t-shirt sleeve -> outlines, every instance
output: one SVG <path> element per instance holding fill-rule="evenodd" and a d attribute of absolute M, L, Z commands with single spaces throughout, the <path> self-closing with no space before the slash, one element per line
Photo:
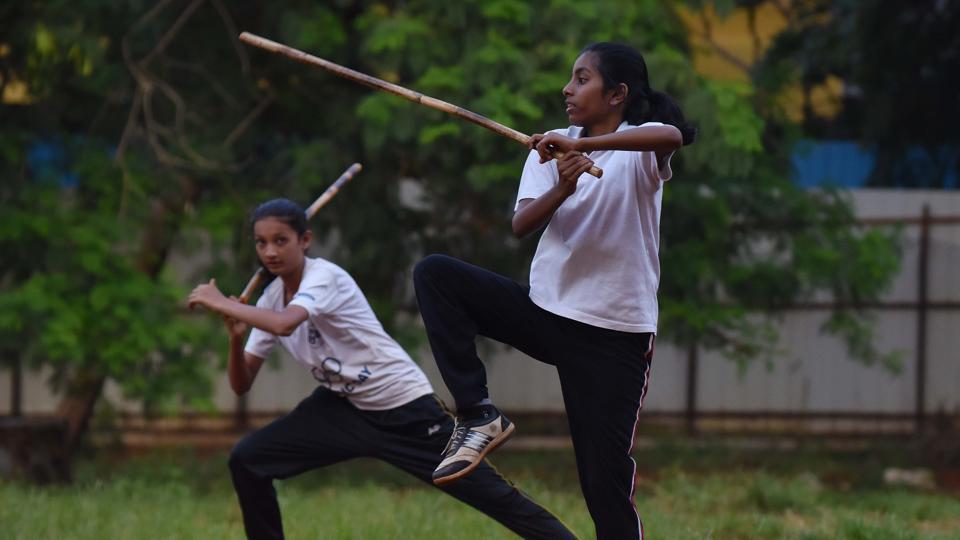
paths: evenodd
<path fill-rule="evenodd" d="M 322 269 L 308 273 L 303 277 L 300 287 L 288 305 L 296 305 L 304 308 L 310 317 L 327 315 L 336 311 L 337 297 L 336 277 L 333 273 Z"/>
<path fill-rule="evenodd" d="M 248 337 L 244 350 L 248 353 L 261 358 L 267 358 L 277 342 L 277 337 L 270 333 L 254 327 Z M 262 309 L 268 309 L 266 305 L 267 301 L 267 294 L 263 293 L 255 306 Z"/>
<path fill-rule="evenodd" d="M 661 181 L 666 182 L 672 178 L 672 174 L 671 159 L 675 152 L 671 152 L 664 158 L 662 166 L 657 165 L 656 155 L 654 153 L 654 166 L 655 172 Z"/>
<path fill-rule="evenodd" d="M 555 159 L 541 165 L 539 155 L 534 149 L 529 154 L 524 166 L 514 210 L 519 206 L 519 202 L 524 199 L 534 199 L 544 194 L 558 182 L 559 178 Z"/>
<path fill-rule="evenodd" d="M 648 180 L 654 190 L 659 188 L 660 183 L 670 180 L 672 176 L 671 160 L 674 153 L 673 151 L 664 158 L 662 166 L 658 164 L 657 156 L 655 152 L 640 152 L 636 161 L 640 177 Z M 659 126 L 664 124 L 660 122 L 647 122 L 637 127 L 650 126 Z"/>
<path fill-rule="evenodd" d="M 254 327 L 249 335 L 244 351 L 260 358 L 267 358 L 278 340 L 274 335 Z"/>

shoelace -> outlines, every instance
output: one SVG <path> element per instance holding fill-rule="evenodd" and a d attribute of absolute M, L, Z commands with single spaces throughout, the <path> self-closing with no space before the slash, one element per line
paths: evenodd
<path fill-rule="evenodd" d="M 452 449 L 458 448 L 466 437 L 470 427 L 461 424 L 459 419 L 456 418 L 453 433 L 441 455 L 446 456 L 448 452 Z"/>

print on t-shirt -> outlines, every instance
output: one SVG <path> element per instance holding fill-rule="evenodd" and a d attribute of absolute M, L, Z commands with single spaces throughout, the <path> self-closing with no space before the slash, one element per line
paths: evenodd
<path fill-rule="evenodd" d="M 397 407 L 421 396 L 432 393 L 432 387 L 423 373 L 404 350 L 386 333 L 354 280 L 343 269 L 328 261 L 307 257 L 305 261 L 301 284 L 289 304 L 284 301 L 284 288 L 281 280 L 276 280 L 267 287 L 257 303 L 258 308 L 281 312 L 292 306 L 297 306 L 307 311 L 307 319 L 289 335 L 276 335 L 257 328 L 252 330 L 244 350 L 259 358 L 266 358 L 276 345 L 280 345 L 308 369 L 320 386 L 348 398 L 353 405 L 362 410 L 385 410 Z"/>
<path fill-rule="evenodd" d="M 313 324 L 309 324 L 308 331 L 308 341 L 309 345 L 313 348 L 319 348 L 324 346 L 324 341 L 322 335 Z"/>
<path fill-rule="evenodd" d="M 364 365 L 356 380 L 350 381 L 346 381 L 342 374 L 342 362 L 336 358 L 330 357 L 325 357 L 319 366 L 315 366 L 310 369 L 313 376 L 320 384 L 320 385 L 344 395 L 353 393 L 359 385 L 371 378 L 373 374 L 368 365 Z M 343 384 L 339 391 L 333 387 L 334 385 Z"/>

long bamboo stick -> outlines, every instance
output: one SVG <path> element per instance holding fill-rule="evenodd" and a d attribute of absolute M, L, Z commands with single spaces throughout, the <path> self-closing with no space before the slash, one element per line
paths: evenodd
<path fill-rule="evenodd" d="M 321 68 L 352 81 L 402 97 L 408 100 L 458 117 L 474 123 L 526 146 L 531 137 L 473 112 L 452 104 L 388 82 L 345 67 L 338 64 L 248 32 L 244 32 L 239 35 L 240 40 L 250 45 L 285 56 L 305 64 Z M 594 165 L 588 172 L 599 179 L 604 171 Z M 565 153 L 558 151 L 552 151 L 553 158 L 560 159 Z"/>

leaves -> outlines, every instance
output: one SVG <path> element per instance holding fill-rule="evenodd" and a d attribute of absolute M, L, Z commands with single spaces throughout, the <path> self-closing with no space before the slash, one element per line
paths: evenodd
<path fill-rule="evenodd" d="M 440 250 L 522 280 L 536 241 L 511 238 L 510 217 L 526 149 L 474 125 L 255 49 L 237 48 L 231 28 L 247 29 L 471 110 L 529 134 L 566 126 L 561 91 L 580 48 L 594 40 L 620 40 L 644 52 L 655 87 L 674 96 L 699 128 L 698 142 L 674 156 L 675 179 L 667 185 L 664 198 L 661 303 L 662 336 L 683 343 L 703 343 L 739 359 L 776 356 L 772 323 L 779 308 L 824 291 L 851 303 L 880 295 L 898 265 L 890 234 L 854 228 L 848 201 L 833 193 L 801 192 L 789 182 L 788 142 L 795 133 L 769 94 L 746 85 L 705 80 L 691 67 L 684 27 L 669 8 L 658 2 L 552 0 L 535 6 L 519 0 L 381 3 L 268 3 L 231 5 L 226 16 L 212 2 L 201 5 L 172 32 L 187 3 L 100 2 L 79 4 L 63 0 L 32 4 L 12 12 L 3 68 L 28 86 L 33 103 L 0 109 L 0 248 L 6 264 L 0 274 L 0 351 L 68 375 L 89 366 L 106 375 L 151 407 L 165 407 L 174 398 L 193 403 L 209 389 L 209 358 L 222 356 L 223 334 L 216 320 L 183 311 L 182 300 L 190 285 L 215 275 L 226 290 L 238 291 L 256 266 L 245 217 L 254 204 L 282 196 L 308 205 L 350 162 L 361 161 L 365 172 L 314 219 L 314 230 L 330 257 L 353 274 L 391 330 L 416 313 L 407 271 L 422 254 Z M 865 318 L 847 311 L 825 327 L 848 338 L 855 354 L 876 359 Z M 396 328 L 406 337 L 420 333 Z"/>

